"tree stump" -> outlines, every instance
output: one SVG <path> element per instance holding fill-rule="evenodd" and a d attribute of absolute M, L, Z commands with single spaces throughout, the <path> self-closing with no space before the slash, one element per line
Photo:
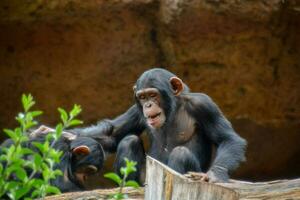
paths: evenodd
<path fill-rule="evenodd" d="M 300 199 L 300 179 L 288 180 L 281 180 L 266 182 L 258 182 L 256 183 L 232 180 L 228 183 L 219 183 L 215 184 L 198 181 L 192 181 L 158 161 L 148 156 L 147 159 L 147 167 L 145 193 L 145 200 L 181 200 L 185 199 L 192 200 L 234 200 L 273 199 Z"/>

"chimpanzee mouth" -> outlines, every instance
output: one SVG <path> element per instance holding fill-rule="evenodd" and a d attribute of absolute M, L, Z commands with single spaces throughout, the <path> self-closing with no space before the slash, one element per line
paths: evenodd
<path fill-rule="evenodd" d="M 80 173 L 88 175 L 90 175 L 94 174 L 98 172 L 98 168 L 96 166 L 92 165 L 87 165 L 82 166 L 76 169 L 76 173 Z"/>
<path fill-rule="evenodd" d="M 161 112 L 158 113 L 151 116 L 150 115 L 146 118 L 151 119 L 155 119 L 155 118 L 160 116 L 161 114 Z"/>

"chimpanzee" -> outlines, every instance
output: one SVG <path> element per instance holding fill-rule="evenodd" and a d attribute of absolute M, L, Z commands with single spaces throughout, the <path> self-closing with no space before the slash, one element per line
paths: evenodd
<path fill-rule="evenodd" d="M 61 162 L 54 166 L 55 169 L 59 169 L 63 172 L 63 176 L 59 176 L 55 179 L 50 179 L 50 184 L 55 186 L 59 188 L 63 192 L 76 191 L 84 189 L 84 183 L 87 177 L 91 175 L 96 174 L 102 168 L 104 160 L 104 152 L 102 146 L 95 140 L 90 137 L 77 137 L 66 132 L 67 136 L 63 136 L 54 143 L 54 148 L 63 152 L 61 158 Z M 54 130 L 43 126 L 36 131 L 29 141 L 22 144 L 22 146 L 29 148 L 33 150 L 38 151 L 36 147 L 34 147 L 33 142 L 38 142 L 42 143 L 45 141 L 46 133 Z M 8 147 L 13 144 L 12 140 L 8 139 L 1 144 L 0 149 L 1 151 L 1 147 Z M 35 177 L 41 177 L 41 174 L 39 174 Z M 44 130 L 42 134 L 40 130 Z"/>
<path fill-rule="evenodd" d="M 96 125 L 90 127 L 74 130 L 77 134 L 92 137 L 100 142 L 106 151 L 117 152 L 115 164 L 117 171 L 124 164 L 123 159 L 125 157 L 138 162 L 138 172 L 132 177 L 139 181 L 140 172 L 145 162 L 145 154 L 142 142 L 139 136 L 146 129 L 150 139 L 150 148 L 148 155 L 166 164 L 173 169 L 180 173 L 184 174 L 190 171 L 199 172 L 200 179 L 204 181 L 217 182 L 224 182 L 228 180 L 230 172 L 238 167 L 239 163 L 245 160 L 246 141 L 236 134 L 230 123 L 210 97 L 202 93 L 191 93 L 187 85 L 182 82 L 182 80 L 172 73 L 164 69 L 154 68 L 143 73 L 138 79 L 134 87 L 134 92 L 135 104 L 131 107 L 123 114 L 112 120 L 104 120 Z M 213 147 L 215 147 L 215 153 L 213 153 Z"/>

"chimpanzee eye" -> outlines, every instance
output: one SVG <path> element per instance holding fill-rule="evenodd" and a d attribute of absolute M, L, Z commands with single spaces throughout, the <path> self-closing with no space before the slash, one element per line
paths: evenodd
<path fill-rule="evenodd" d="M 139 97 L 138 98 L 142 100 L 145 99 L 145 95 L 139 95 Z"/>
<path fill-rule="evenodd" d="M 150 93 L 150 95 L 148 96 L 152 97 L 156 97 L 158 95 L 155 93 Z"/>

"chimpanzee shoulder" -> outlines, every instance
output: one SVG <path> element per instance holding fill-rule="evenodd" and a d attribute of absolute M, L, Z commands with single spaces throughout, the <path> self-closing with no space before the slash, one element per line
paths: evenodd
<path fill-rule="evenodd" d="M 189 93 L 181 95 L 183 101 L 186 106 L 188 106 L 188 108 L 194 109 L 196 108 L 201 109 L 208 111 L 213 111 L 217 110 L 219 111 L 218 107 L 211 97 L 210 98 L 207 94 L 201 93 Z"/>

